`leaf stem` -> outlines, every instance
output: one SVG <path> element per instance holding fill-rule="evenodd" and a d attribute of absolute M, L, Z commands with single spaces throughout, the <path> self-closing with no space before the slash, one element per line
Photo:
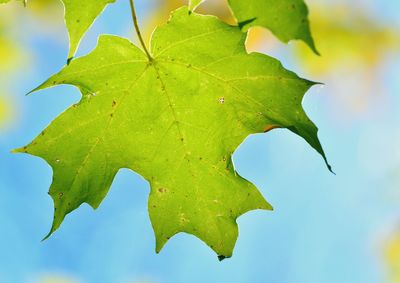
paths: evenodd
<path fill-rule="evenodd" d="M 154 60 L 153 59 L 148 50 L 146 46 L 142 36 L 140 30 L 136 13 L 134 2 L 133 0 L 130 0 L 130 6 L 131 10 L 132 18 L 136 33 L 143 48 L 150 62 L 151 61 Z"/>

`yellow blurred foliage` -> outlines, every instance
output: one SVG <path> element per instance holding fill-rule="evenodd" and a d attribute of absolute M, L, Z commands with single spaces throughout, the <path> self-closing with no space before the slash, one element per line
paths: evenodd
<path fill-rule="evenodd" d="M 62 8 L 63 6 L 60 0 L 37 0 L 33 1 L 28 1 L 28 6 L 33 15 L 40 18 L 42 20 L 58 22 L 63 16 L 64 9 Z"/>
<path fill-rule="evenodd" d="M 2 96 L 0 96 L 0 129 L 4 128 L 11 117 L 11 113 L 10 106 L 7 100 Z"/>
<path fill-rule="evenodd" d="M 79 282 L 71 278 L 63 276 L 55 275 L 49 275 L 45 276 L 38 281 L 38 283 L 76 283 Z"/>
<path fill-rule="evenodd" d="M 8 25 L 9 25 L 7 17 L 1 17 L 4 15 L 0 13 L 0 73 L 5 72 L 14 71 L 21 62 L 21 58 L 20 54 L 21 48 L 14 43 L 12 37 L 8 32 Z"/>
<path fill-rule="evenodd" d="M 20 64 L 19 56 L 18 47 L 14 45 L 12 41 L 5 37 L 0 34 L 0 73 L 13 70 L 16 66 Z"/>
<path fill-rule="evenodd" d="M 57 15 L 49 11 L 61 3 L 57 0 L 34 0 L 36 1 L 28 1 L 29 9 L 25 9 L 21 7 L 21 3 L 17 1 L 6 5 L 2 5 L 0 11 L 0 129 L 4 130 L 10 123 L 15 118 L 12 109 L 13 109 L 11 99 L 4 95 L 9 80 L 11 79 L 10 75 L 31 63 L 30 58 L 30 50 L 25 46 L 21 46 L 17 41 L 18 35 L 20 30 L 18 28 L 18 19 L 21 18 L 21 13 L 26 13 L 26 12 L 35 17 L 43 18 L 52 20 Z"/>
<path fill-rule="evenodd" d="M 321 6 L 311 5 L 310 9 L 311 13 L 310 17 L 313 36 L 322 57 L 314 56 L 305 45 L 296 45 L 295 49 L 295 53 L 304 66 L 312 75 L 321 76 L 334 72 L 345 66 L 348 69 L 355 68 L 372 69 L 378 66 L 385 55 L 400 48 L 399 31 L 381 24 L 371 16 L 367 15 L 364 9 L 348 5 L 336 7 L 328 5 Z"/>
<path fill-rule="evenodd" d="M 399 283 L 400 281 L 400 232 L 392 238 L 389 242 L 386 248 L 385 253 L 385 257 L 388 267 L 389 275 L 389 279 L 388 283 Z"/>
<path fill-rule="evenodd" d="M 37 13 L 42 15 L 40 16 L 44 16 L 43 12 L 48 11 L 48 9 L 52 9 L 53 7 L 61 5 L 61 1 L 59 0 L 35 0 L 33 1 L 26 1 L 26 4 L 29 9 L 26 9 L 30 12 L 29 13 L 33 12 L 34 14 Z M 6 4 L 8 5 L 4 5 L 3 4 L 2 9 L 13 10 L 21 10 L 21 1 L 12 1 L 9 3 Z"/>

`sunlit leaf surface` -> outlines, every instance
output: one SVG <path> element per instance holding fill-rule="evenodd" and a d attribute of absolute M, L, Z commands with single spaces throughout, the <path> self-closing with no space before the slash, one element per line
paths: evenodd
<path fill-rule="evenodd" d="M 143 52 L 127 40 L 114 36 L 102 36 L 96 49 L 87 56 L 74 60 L 65 68 L 42 85 L 37 90 L 61 84 L 70 84 L 80 88 L 83 99 L 60 116 L 28 146 L 18 150 L 42 157 L 54 168 L 54 179 L 50 192 L 55 204 L 55 217 L 50 234 L 60 226 L 65 216 L 85 202 L 97 209 L 107 193 L 114 177 L 120 168 L 130 168 L 144 177 L 151 185 L 149 211 L 157 241 L 157 252 L 173 236 L 180 232 L 190 233 L 203 240 L 222 258 L 231 256 L 238 234 L 236 218 L 252 209 L 272 209 L 254 185 L 237 175 L 230 157 L 247 136 L 254 133 L 267 132 L 275 128 L 286 128 L 302 137 L 325 158 L 317 136 L 317 129 L 304 112 L 301 105 L 304 94 L 314 83 L 303 79 L 284 69 L 277 60 L 259 53 L 247 54 L 244 44 L 246 36 L 239 27 L 228 25 L 214 17 L 190 13 L 185 6 L 175 12 L 168 23 L 156 29 L 150 43 L 153 59 L 149 61 Z"/>

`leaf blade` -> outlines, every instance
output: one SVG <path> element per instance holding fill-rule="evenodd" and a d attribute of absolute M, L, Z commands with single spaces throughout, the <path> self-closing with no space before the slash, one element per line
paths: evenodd
<path fill-rule="evenodd" d="M 189 13 L 187 8 L 181 8 L 174 12 L 169 23 L 157 29 L 152 36 L 151 49 L 154 61 L 149 62 L 143 52 L 127 40 L 113 36 L 101 36 L 95 50 L 86 56 L 74 60 L 60 72 L 41 85 L 37 90 L 61 84 L 70 84 L 79 88 L 83 96 L 79 104 L 71 107 L 52 122 L 50 126 L 29 145 L 19 150 L 43 158 L 53 167 L 54 177 L 50 192 L 55 204 L 55 218 L 49 235 L 58 229 L 66 215 L 86 202 L 96 209 L 106 195 L 119 168 L 129 168 L 141 175 L 150 183 L 149 214 L 156 236 L 156 252 L 160 251 L 167 241 L 177 233 L 183 232 L 195 235 L 212 248 L 222 258 L 231 257 L 238 235 L 237 218 L 248 211 L 257 209 L 272 210 L 271 206 L 253 184 L 239 176 L 232 165 L 231 155 L 248 135 L 263 132 L 276 127 L 294 128 L 298 134 L 312 143 L 319 145 L 316 128 L 302 110 L 301 101 L 305 93 L 313 84 L 284 69 L 277 60 L 259 53 L 248 54 L 244 47 L 245 35 L 236 27 L 232 27 L 211 16 L 205 16 Z"/>
<path fill-rule="evenodd" d="M 96 19 L 102 12 L 107 5 L 115 2 L 117 0 L 102 0 L 90 1 L 68 0 L 62 0 L 65 8 L 65 20 L 68 31 L 70 42 L 70 47 L 68 57 L 70 61 L 77 51 L 77 50 L 81 40 L 84 35 Z"/>
<path fill-rule="evenodd" d="M 287 43 L 291 40 L 302 40 L 318 55 L 319 55 L 310 31 L 308 16 L 308 9 L 303 0 L 283 0 L 279 1 L 271 0 L 250 0 L 246 1 L 238 0 L 228 0 L 229 4 L 241 28 L 247 31 L 250 27 L 257 26 L 261 26 L 267 28 L 284 43 Z"/>

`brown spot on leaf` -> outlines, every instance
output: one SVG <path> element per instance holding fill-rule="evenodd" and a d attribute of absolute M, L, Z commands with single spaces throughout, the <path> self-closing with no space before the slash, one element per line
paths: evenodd
<path fill-rule="evenodd" d="M 276 125 L 269 125 L 264 128 L 264 133 L 266 133 L 272 130 L 277 128 L 281 128 L 280 126 Z"/>

